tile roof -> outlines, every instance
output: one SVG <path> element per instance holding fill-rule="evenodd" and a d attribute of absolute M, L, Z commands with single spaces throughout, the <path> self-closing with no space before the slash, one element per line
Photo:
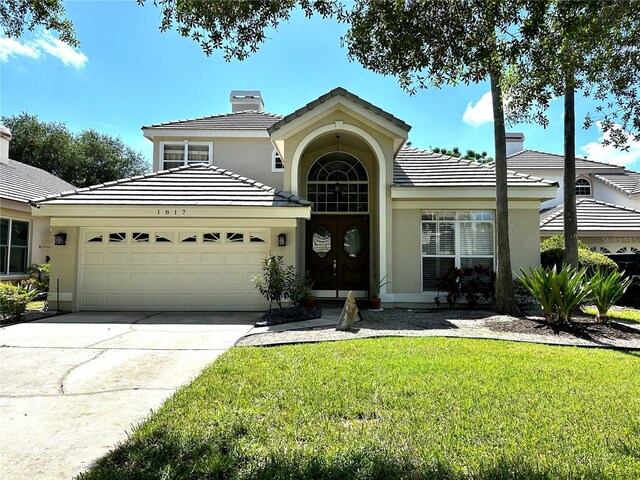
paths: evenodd
<path fill-rule="evenodd" d="M 564 169 L 564 155 L 554 154 L 532 150 L 524 150 L 517 153 L 510 155 L 507 159 L 508 168 L 515 171 L 533 169 Z M 576 157 L 576 169 L 603 170 L 622 170 L 619 166 Z"/>
<path fill-rule="evenodd" d="M 38 168 L 16 161 L 9 159 L 7 163 L 0 163 L 0 198 L 4 198 L 15 201 L 26 203 L 33 198 L 75 189 L 76 187 L 50 173 Z"/>
<path fill-rule="evenodd" d="M 630 196 L 635 195 L 640 193 L 640 173 L 632 171 L 626 170 L 620 173 L 605 173 L 593 174 L 593 177 L 625 193 Z"/>
<path fill-rule="evenodd" d="M 292 113 L 286 116 L 268 128 L 268 133 L 270 134 L 297 118 L 303 115 L 317 106 L 337 96 L 342 96 L 367 109 L 389 121 L 392 122 L 404 130 L 408 131 L 412 128 L 402 120 L 376 106 L 341 87 L 337 87 L 313 101 L 298 109 Z"/>
<path fill-rule="evenodd" d="M 610 234 L 619 231 L 636 231 L 640 232 L 640 210 L 638 210 L 591 199 L 581 199 L 576 202 L 578 229 L 579 231 L 589 231 L 602 232 L 602 234 Z M 547 212 L 541 213 L 540 232 L 561 232 L 564 228 L 564 209 L 562 205 Z"/>
<path fill-rule="evenodd" d="M 464 187 L 474 187 L 495 186 L 495 169 L 491 166 L 446 155 L 438 154 L 429 151 L 413 148 L 403 147 L 398 154 L 394 163 L 394 186 Z M 509 171 L 508 176 L 508 186 L 512 187 L 519 186 L 557 186 L 557 183 L 532 176 Z"/>
<path fill-rule="evenodd" d="M 203 164 L 184 166 L 84 188 L 58 195 L 53 195 L 32 200 L 36 204 L 59 205 L 132 205 L 164 205 L 264 207 L 290 207 L 311 206 L 310 202 L 288 193 L 280 191 L 224 169 Z"/>
<path fill-rule="evenodd" d="M 211 130 L 265 130 L 283 118 L 282 116 L 266 112 L 253 110 L 245 110 L 231 113 L 227 113 L 197 118 L 160 123 L 142 127 L 144 129 L 160 128 L 167 129 L 188 129 Z"/>

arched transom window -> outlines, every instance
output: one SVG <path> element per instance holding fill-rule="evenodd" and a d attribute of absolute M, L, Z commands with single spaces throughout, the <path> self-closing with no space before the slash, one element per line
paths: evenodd
<path fill-rule="evenodd" d="M 576 180 L 576 195 L 579 196 L 590 196 L 591 194 L 591 185 L 589 181 L 584 178 L 580 178 Z"/>
<path fill-rule="evenodd" d="M 315 212 L 368 212 L 368 179 L 367 172 L 363 164 L 356 157 L 344 152 L 333 152 L 318 159 L 310 168 L 307 179 L 307 198 L 313 203 Z"/>

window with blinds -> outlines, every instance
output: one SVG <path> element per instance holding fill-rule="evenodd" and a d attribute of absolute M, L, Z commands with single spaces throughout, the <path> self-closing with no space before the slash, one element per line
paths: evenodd
<path fill-rule="evenodd" d="M 469 268 L 479 265 L 487 266 L 493 269 L 494 261 L 494 213 L 489 211 L 442 211 L 438 212 L 423 212 L 421 226 L 422 264 L 422 281 L 423 291 L 435 291 L 437 287 L 437 279 L 447 271 L 455 267 Z"/>
<path fill-rule="evenodd" d="M 212 143 L 192 142 L 186 141 L 182 143 L 161 143 L 162 149 L 161 153 L 162 163 L 161 169 L 169 169 L 191 164 L 198 164 L 200 163 L 211 164 L 212 154 Z"/>

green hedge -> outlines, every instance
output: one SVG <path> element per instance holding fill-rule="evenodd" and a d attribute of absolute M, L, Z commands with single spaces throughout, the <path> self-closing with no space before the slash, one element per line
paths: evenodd
<path fill-rule="evenodd" d="M 602 254 L 594 252 L 584 248 L 578 248 L 578 260 L 580 268 L 586 267 L 590 270 L 599 269 L 605 271 L 613 271 L 618 269 L 617 265 L 614 261 Z M 556 248 L 541 251 L 541 263 L 543 267 L 551 267 L 556 266 L 557 270 L 561 268 L 564 260 L 564 249 Z"/>
<path fill-rule="evenodd" d="M 544 240 L 541 244 L 541 252 L 557 249 L 564 249 L 564 235 L 555 235 Z M 578 249 L 589 249 L 588 245 L 578 239 Z"/>

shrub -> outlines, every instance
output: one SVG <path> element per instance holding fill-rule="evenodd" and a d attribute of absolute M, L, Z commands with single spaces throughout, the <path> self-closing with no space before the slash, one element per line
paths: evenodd
<path fill-rule="evenodd" d="M 44 293 L 49 291 L 50 277 L 50 273 L 51 271 L 50 266 L 47 262 L 43 264 L 34 264 L 27 268 L 26 273 L 30 276 L 29 283 L 33 284 L 39 291 Z"/>
<path fill-rule="evenodd" d="M 564 242 L 564 235 L 555 235 L 544 240 L 541 244 L 541 252 L 554 249 L 560 249 L 564 250 L 565 247 Z M 578 239 L 578 249 L 589 249 L 588 245 Z"/>
<path fill-rule="evenodd" d="M 25 289 L 24 287 L 10 283 L 6 283 L 0 282 L 0 313 L 4 317 L 18 322 L 24 313 L 29 302 L 33 301 L 37 292 L 36 290 Z"/>
<path fill-rule="evenodd" d="M 604 255 L 583 248 L 579 248 L 578 253 L 579 268 L 586 268 L 591 272 L 595 272 L 596 270 L 611 271 L 617 270 L 617 264 L 612 260 Z M 564 262 L 564 249 L 554 248 L 541 251 L 541 264 L 543 267 L 561 269 Z"/>
<path fill-rule="evenodd" d="M 256 287 L 264 298 L 269 302 L 269 307 L 271 310 L 271 304 L 275 302 L 281 309 L 282 302 L 286 292 L 290 287 L 291 281 L 290 276 L 296 276 L 292 266 L 283 267 L 283 256 L 270 255 L 263 260 L 262 275 L 257 275 L 254 279 Z"/>
<path fill-rule="evenodd" d="M 438 292 L 442 291 L 446 292 L 446 299 L 451 309 L 463 296 L 470 308 L 475 308 L 478 303 L 490 303 L 493 299 L 495 292 L 495 274 L 489 267 L 482 265 L 478 265 L 471 268 L 454 268 L 444 272 L 442 276 L 437 279 Z M 438 306 L 440 302 L 439 293 L 434 300 Z"/>
<path fill-rule="evenodd" d="M 607 313 L 612 306 L 622 297 L 632 281 L 630 278 L 625 278 L 623 273 L 614 270 L 608 273 L 603 273 L 598 269 L 590 280 L 591 288 L 590 299 L 596 307 L 598 311 L 596 318 L 599 323 L 607 323 Z"/>
<path fill-rule="evenodd" d="M 539 301 L 544 313 L 547 323 L 558 326 L 571 319 L 572 313 L 588 298 L 592 288 L 586 277 L 586 268 L 577 269 L 565 264 L 561 269 L 540 267 L 532 268 L 527 272 L 521 269 L 522 276 L 518 278 L 535 299 Z"/>

